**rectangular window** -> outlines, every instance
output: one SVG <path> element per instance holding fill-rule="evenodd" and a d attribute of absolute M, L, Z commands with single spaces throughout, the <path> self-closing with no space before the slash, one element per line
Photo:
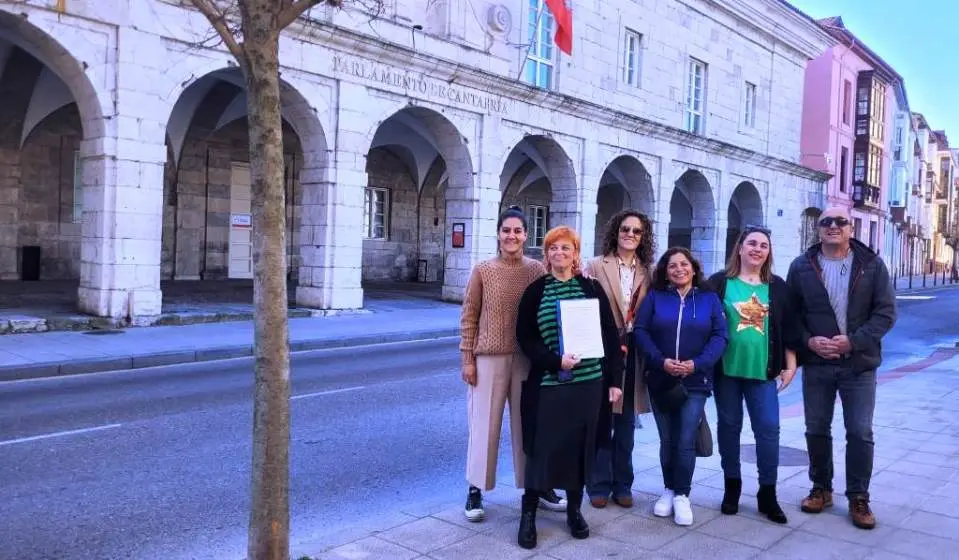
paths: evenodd
<path fill-rule="evenodd" d="M 862 220 L 859 218 L 854 218 L 853 221 L 854 231 L 853 235 L 857 240 L 862 240 Z"/>
<path fill-rule="evenodd" d="M 524 78 L 527 83 L 545 89 L 552 88 L 553 66 L 553 39 L 555 22 L 549 9 L 545 8 L 545 0 L 529 0 L 529 23 L 528 30 L 529 52 L 525 63 Z"/>
<path fill-rule="evenodd" d="M 624 48 L 623 71 L 623 79 L 626 84 L 639 87 L 640 83 L 640 56 L 642 40 L 642 35 L 634 31 L 627 29 L 625 33 Z"/>
<path fill-rule="evenodd" d="M 74 169 L 73 192 L 73 223 L 82 223 L 83 201 L 82 168 L 79 151 L 77 149 L 74 153 Z"/>
<path fill-rule="evenodd" d="M 854 183 L 858 183 L 865 180 L 865 175 L 866 157 L 865 153 L 861 152 L 857 152 L 855 155 L 854 170 Z"/>
<path fill-rule="evenodd" d="M 868 244 L 870 248 L 875 249 L 877 246 L 877 229 L 878 223 L 870 220 L 869 225 L 869 237 Z"/>
<path fill-rule="evenodd" d="M 869 156 L 867 178 L 866 182 L 870 185 L 876 187 L 881 187 L 882 151 L 880 148 L 874 145 L 870 145 L 869 150 Z"/>
<path fill-rule="evenodd" d="M 848 125 L 850 124 L 852 104 L 852 83 L 848 80 L 844 81 L 842 114 L 842 123 Z"/>
<path fill-rule="evenodd" d="M 871 93 L 870 136 L 875 139 L 880 141 L 884 141 L 885 111 L 885 86 L 877 80 L 873 78 Z"/>
<path fill-rule="evenodd" d="M 704 108 L 706 93 L 706 64 L 698 60 L 690 58 L 688 65 L 687 87 L 686 96 L 684 126 L 686 131 L 697 134 L 704 134 Z"/>
<path fill-rule="evenodd" d="M 847 147 L 842 147 L 840 157 L 839 184 L 840 192 L 847 193 L 847 183 L 848 161 L 849 151 Z"/>
<path fill-rule="evenodd" d="M 863 116 L 868 115 L 869 103 L 869 98 L 870 92 L 868 87 L 863 86 L 859 88 L 858 92 L 857 107 L 857 116 Z"/>
<path fill-rule="evenodd" d="M 389 212 L 389 193 L 387 188 L 367 187 L 365 191 L 364 220 L 364 237 L 370 239 L 387 239 L 388 232 L 387 223 Z"/>
<path fill-rule="evenodd" d="M 529 247 L 537 248 L 542 246 L 548 227 L 548 216 L 549 210 L 547 206 L 530 205 L 528 209 L 528 216 L 530 229 L 527 243 Z"/>
<path fill-rule="evenodd" d="M 746 81 L 745 85 L 744 98 L 743 121 L 744 126 L 748 128 L 754 128 L 756 124 L 756 110 L 757 92 L 756 85 Z"/>

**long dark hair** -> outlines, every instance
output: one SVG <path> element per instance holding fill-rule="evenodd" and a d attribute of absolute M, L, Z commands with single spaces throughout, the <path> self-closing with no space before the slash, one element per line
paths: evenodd
<path fill-rule="evenodd" d="M 501 213 L 497 222 L 497 230 L 498 232 L 505 220 L 511 218 L 518 218 L 522 223 L 524 231 L 528 231 L 528 224 L 526 215 L 519 206 L 513 205 Z"/>
<path fill-rule="evenodd" d="M 618 240 L 619 230 L 623 222 L 629 217 L 636 217 L 641 223 L 643 231 L 636 253 L 640 263 L 646 267 L 653 262 L 654 246 L 654 236 L 652 230 L 652 222 L 646 215 L 636 210 L 629 209 L 618 212 L 607 223 L 603 244 L 603 255 L 612 255 L 618 250 Z"/>
<path fill-rule="evenodd" d="M 688 249 L 683 247 L 671 247 L 661 256 L 657 264 L 654 272 L 652 285 L 653 289 L 663 291 L 669 289 L 671 284 L 668 279 L 667 271 L 669 260 L 676 254 L 681 254 L 685 256 L 691 264 L 694 275 L 692 281 L 692 287 L 699 288 L 704 288 L 704 279 L 701 265 Z"/>

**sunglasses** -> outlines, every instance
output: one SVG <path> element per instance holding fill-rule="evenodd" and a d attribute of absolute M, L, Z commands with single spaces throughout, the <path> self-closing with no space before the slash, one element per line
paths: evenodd
<path fill-rule="evenodd" d="M 640 237 L 643 233 L 643 229 L 638 227 L 621 226 L 619 230 L 621 234 L 622 233 L 627 234 L 631 233 L 633 236 Z"/>
<path fill-rule="evenodd" d="M 757 232 L 762 233 L 769 237 L 771 236 L 771 231 L 770 229 L 760 225 L 746 225 L 743 230 L 743 235 L 744 237 L 749 234 Z"/>
<path fill-rule="evenodd" d="M 846 226 L 850 224 L 849 220 L 843 217 L 836 217 L 828 216 L 819 220 L 818 224 L 820 227 L 827 228 L 832 227 L 834 223 L 836 227 L 842 227 Z"/>

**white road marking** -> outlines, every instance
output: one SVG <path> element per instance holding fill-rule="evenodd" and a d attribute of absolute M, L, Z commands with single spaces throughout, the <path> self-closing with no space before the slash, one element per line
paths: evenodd
<path fill-rule="evenodd" d="M 357 387 L 351 387 L 303 394 L 292 396 L 290 400 L 319 396 L 356 391 L 368 388 L 367 386 L 359 386 Z M 400 383 L 407 383 L 424 380 L 443 377 L 452 377 L 454 374 L 449 373 L 438 374 L 401 379 L 376 383 L 373 388 L 381 387 L 381 386 Z"/>
<path fill-rule="evenodd" d="M 320 396 L 355 391 L 365 389 L 364 385 L 358 387 L 354 387 L 330 390 L 303 394 L 292 396 L 290 400 Z"/>
<path fill-rule="evenodd" d="M 58 432 L 3 441 L 0 441 L 0 446 L 9 445 L 59 437 L 116 428 L 120 427 L 122 424 L 111 424 L 102 426 L 72 430 Z"/>
<path fill-rule="evenodd" d="M 934 296 L 910 295 L 900 295 L 895 297 L 897 299 L 908 300 L 928 300 L 937 298 Z"/>

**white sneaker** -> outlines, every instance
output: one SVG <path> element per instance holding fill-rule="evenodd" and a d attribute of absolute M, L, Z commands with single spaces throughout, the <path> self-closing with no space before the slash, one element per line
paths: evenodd
<path fill-rule="evenodd" d="M 660 498 L 655 503 L 653 510 L 654 515 L 660 517 L 667 517 L 673 514 L 673 504 L 675 495 L 673 491 L 674 490 L 666 489 Z"/>
<path fill-rule="evenodd" d="M 693 515 L 689 498 L 686 496 L 678 495 L 673 498 L 674 521 L 677 525 L 688 526 L 693 523 Z"/>

